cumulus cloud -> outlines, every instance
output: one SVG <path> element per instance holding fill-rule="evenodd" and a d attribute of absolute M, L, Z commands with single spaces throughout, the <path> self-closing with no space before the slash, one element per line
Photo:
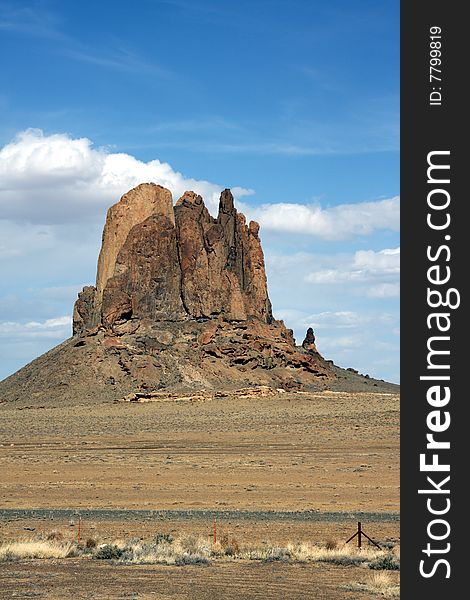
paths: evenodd
<path fill-rule="evenodd" d="M 400 286 L 398 282 L 392 283 L 383 283 L 373 286 L 367 291 L 367 295 L 371 298 L 388 298 L 399 297 L 400 293 Z"/>
<path fill-rule="evenodd" d="M 371 202 L 362 202 L 351 204 L 343 204 L 328 208 L 323 208 L 319 205 L 306 205 L 294 203 L 285 203 L 265 204 L 255 208 L 243 204 L 243 208 L 251 218 L 259 222 L 264 229 L 315 236 L 327 240 L 340 240 L 358 236 L 369 235 L 377 230 L 386 230 L 399 231 L 400 222 L 399 215 L 399 196 Z"/>
<path fill-rule="evenodd" d="M 363 251 L 357 251 L 354 256 L 353 268 L 363 272 L 399 273 L 400 269 L 400 248 L 395 248 L 393 249 L 386 249 L 376 252 L 371 250 Z"/>
<path fill-rule="evenodd" d="M 393 321 L 394 317 L 391 313 L 373 313 L 375 314 L 360 313 L 356 311 L 324 311 L 317 313 L 308 313 L 300 311 L 294 311 L 287 309 L 280 312 L 277 316 L 290 322 L 295 323 L 298 328 L 305 329 L 312 326 L 315 330 L 327 331 L 357 329 L 369 325 L 371 322 L 375 324 L 380 323 L 385 324 Z"/>
<path fill-rule="evenodd" d="M 109 148 L 95 148 L 89 138 L 74 138 L 65 133 L 46 135 L 39 129 L 29 129 L 20 133 L 0 150 L 0 206 L 3 219 L 48 224 L 89 220 L 102 213 L 124 193 L 139 183 L 153 181 L 171 190 L 175 200 L 187 190 L 192 189 L 203 196 L 210 211 L 216 214 L 220 192 L 224 186 L 213 182 L 186 177 L 168 164 L 155 159 L 147 162 L 142 161 L 129 154 L 112 152 Z M 328 240 L 337 240 L 366 235 L 382 229 L 399 231 L 399 197 L 370 202 L 344 204 L 325 209 L 318 205 L 307 205 L 296 203 L 277 203 L 252 206 L 240 200 L 254 191 L 235 185 L 232 190 L 240 208 L 250 218 L 258 221 L 264 229 L 309 235 Z"/>
<path fill-rule="evenodd" d="M 353 311 L 324 311 L 320 313 L 310 315 L 309 319 L 315 327 L 320 328 L 348 329 L 356 327 L 363 324 L 367 319 L 365 316 Z"/>
<path fill-rule="evenodd" d="M 398 289 L 398 281 L 388 281 L 390 278 L 394 280 L 398 278 L 400 269 L 400 248 L 394 249 L 385 249 L 377 252 L 372 250 L 362 251 L 364 250 L 356 251 L 351 260 L 340 268 L 330 269 L 320 269 L 310 273 L 305 276 L 305 280 L 310 283 L 321 284 L 333 284 L 349 282 L 377 282 L 382 285 L 371 289 L 368 293 L 371 297 L 385 297 L 397 294 L 391 292 Z"/>
<path fill-rule="evenodd" d="M 9 338 L 46 338 L 63 340 L 71 335 L 72 320 L 71 316 L 63 316 L 49 319 L 42 322 L 34 321 L 23 323 L 6 321 L 0 323 L 0 339 Z"/>
<path fill-rule="evenodd" d="M 45 135 L 40 129 L 29 129 L 18 134 L 13 141 L 0 149 L 0 203 L 2 218 L 19 221 L 25 220 L 40 223 L 56 223 L 88 219 L 118 200 L 121 195 L 139 183 L 152 181 L 170 189 L 175 200 L 187 190 L 192 189 L 204 197 L 209 210 L 216 212 L 220 193 L 224 186 L 206 181 L 186 177 L 166 163 L 155 160 L 143 162 L 128 154 L 112 152 L 104 148 L 95 148 L 89 138 L 74 138 L 64 133 Z M 232 187 L 233 194 L 237 198 L 250 194 L 251 190 L 239 187 Z"/>
<path fill-rule="evenodd" d="M 83 285 L 94 281 L 103 219 L 107 208 L 130 188 L 144 181 L 153 181 L 171 189 L 175 200 L 189 188 L 201 194 L 213 214 L 217 211 L 219 193 L 224 186 L 187 177 L 168 164 L 155 160 L 144 162 L 128 154 L 112 152 L 109 148 L 96 148 L 90 140 L 61 133 L 50 135 L 34 129 L 22 132 L 0 151 L 0 378 L 71 335 L 71 318 L 56 316 L 70 314 L 78 289 Z M 270 292 L 276 317 L 285 319 L 287 325 L 294 328 L 297 339 L 302 340 L 308 325 L 319 331 L 319 347 L 339 364 L 349 364 L 358 368 L 372 369 L 371 356 L 382 359 L 385 351 L 377 344 L 396 336 L 398 322 L 388 322 L 377 313 L 376 306 L 398 294 L 399 247 L 379 251 L 359 249 L 353 238 L 385 229 L 398 231 L 399 198 L 322 208 L 318 205 L 277 203 L 258 206 L 242 200 L 251 190 L 232 187 L 239 207 L 248 217 L 259 221 L 266 233 L 263 238 Z M 326 251 L 324 243 L 313 253 L 315 239 L 347 242 L 331 244 L 336 250 Z M 370 238 L 370 249 L 381 238 Z"/>

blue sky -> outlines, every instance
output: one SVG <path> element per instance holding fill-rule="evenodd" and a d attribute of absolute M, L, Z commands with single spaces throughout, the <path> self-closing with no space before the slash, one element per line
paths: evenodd
<path fill-rule="evenodd" d="M 238 2 L 186 0 L 123 2 L 4 2 L 0 0 L 0 51 L 3 73 L 0 82 L 0 361 L 0 377 L 4 377 L 69 335 L 71 307 L 79 287 L 94 281 L 101 230 L 107 206 L 140 180 L 153 180 L 169 186 L 175 197 L 190 186 L 203 194 L 213 211 L 219 189 L 234 187 L 239 207 L 261 223 L 274 314 L 285 319 L 300 339 L 309 324 L 316 329 L 319 349 L 338 363 L 398 382 L 399 156 L 399 1 L 262 1 Z"/>

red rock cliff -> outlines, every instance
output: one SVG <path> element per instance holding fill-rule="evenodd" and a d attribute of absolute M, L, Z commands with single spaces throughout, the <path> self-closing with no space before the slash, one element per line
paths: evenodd
<path fill-rule="evenodd" d="M 268 295 L 263 252 L 258 234 L 259 226 L 254 221 L 247 225 L 244 216 L 235 209 L 230 189 L 221 193 L 218 217 L 214 219 L 208 212 L 201 197 L 193 192 L 186 192 L 173 207 L 170 191 L 156 184 L 141 184 L 123 196 L 120 201 L 108 210 L 98 266 L 96 287 L 87 286 L 80 294 L 74 308 L 73 334 L 81 334 L 99 326 L 109 329 L 131 318 L 146 321 L 177 321 L 206 318 L 222 318 L 228 321 L 242 321 L 255 317 L 266 323 L 272 322 L 271 304 Z"/>

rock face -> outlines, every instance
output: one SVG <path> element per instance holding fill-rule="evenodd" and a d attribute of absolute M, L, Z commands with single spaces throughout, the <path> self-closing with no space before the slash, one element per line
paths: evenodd
<path fill-rule="evenodd" d="M 258 234 L 258 225 L 252 221 L 247 228 L 244 216 L 238 213 L 234 207 L 232 194 L 228 189 L 221 193 L 218 218 L 212 218 L 205 207 L 202 198 L 192 192 L 186 192 L 177 202 L 175 212 L 181 272 L 182 299 L 188 315 L 193 318 L 212 318 L 220 315 L 229 320 L 245 320 L 249 317 L 256 317 L 268 323 L 272 321 L 271 305 L 268 297 L 263 255 Z"/>
<path fill-rule="evenodd" d="M 15 400 L 32 395 L 39 400 L 59 402 L 93 402 L 97 400 L 117 400 L 128 394 L 160 390 L 222 390 L 264 385 L 277 389 L 320 389 L 336 375 L 316 349 L 311 328 L 302 347 L 296 346 L 292 331 L 272 316 L 258 223 L 246 223 L 245 217 L 236 211 L 230 190 L 222 191 L 217 219 L 210 215 L 200 195 L 186 191 L 173 208 L 171 192 L 155 184 L 141 184 L 126 194 L 108 211 L 98 263 L 96 286 L 87 286 L 80 293 L 73 310 L 73 337 L 23 368 L 0 385 L 0 397 Z"/>
<path fill-rule="evenodd" d="M 154 184 L 142 184 L 129 192 L 116 204 L 109 209 L 103 234 L 103 241 L 98 263 L 96 288 L 86 287 L 80 294 L 74 310 L 73 334 L 82 334 L 99 326 L 112 330 L 114 326 L 132 318 L 144 321 L 180 321 L 190 319 L 222 317 L 230 321 L 240 321 L 255 317 L 267 323 L 272 321 L 271 305 L 268 296 L 263 254 L 258 234 L 259 226 L 255 221 L 246 226 L 245 217 L 236 211 L 230 189 L 222 192 L 217 220 L 210 215 L 201 197 L 192 192 L 186 192 L 178 201 L 173 209 L 170 191 Z"/>
<path fill-rule="evenodd" d="M 152 215 L 159 215 L 167 218 L 174 226 L 174 217 L 171 192 L 163 187 L 153 184 L 141 184 L 124 195 L 119 202 L 112 206 L 108 211 L 102 239 L 102 246 L 98 261 L 98 266 L 96 288 L 96 306 L 99 311 L 108 280 L 115 274 L 116 264 L 119 253 L 133 227 L 139 224 Z"/>

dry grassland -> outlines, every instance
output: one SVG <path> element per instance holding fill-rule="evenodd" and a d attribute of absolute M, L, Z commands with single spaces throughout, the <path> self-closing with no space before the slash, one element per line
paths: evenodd
<path fill-rule="evenodd" d="M 269 397 L 243 398 L 232 395 L 220 398 L 139 403 L 123 403 L 65 407 L 30 407 L 0 406 L 0 491 L 3 509 L 101 509 L 109 512 L 106 517 L 93 516 L 82 522 L 82 535 L 110 545 L 116 540 L 147 539 L 158 533 L 171 533 L 174 537 L 197 536 L 210 547 L 213 514 L 231 514 L 218 522 L 219 540 L 224 534 L 246 550 L 243 556 L 211 556 L 210 566 L 190 565 L 183 566 L 112 563 L 82 557 L 6 561 L 0 565 L 0 597 L 77 598 L 140 598 L 208 600 L 255 599 L 365 599 L 397 596 L 398 572 L 390 571 L 382 579 L 365 564 L 340 565 L 311 558 L 299 562 L 293 555 L 324 544 L 345 541 L 355 530 L 356 513 L 375 513 L 364 524 L 365 531 L 377 540 L 399 545 L 399 527 L 392 514 L 399 512 L 399 396 L 380 393 L 320 392 L 307 394 L 285 393 Z M 0 518 L 0 540 L 6 546 L 30 535 L 40 542 L 53 528 L 59 531 L 64 549 L 76 539 L 77 523 L 61 517 L 49 520 L 44 510 L 35 517 L 22 515 Z M 138 521 L 135 516 L 113 518 L 115 509 L 195 511 L 195 518 L 171 513 L 172 517 Z M 265 553 L 271 548 L 289 548 L 292 554 L 271 560 Z M 349 513 L 332 520 L 322 520 L 323 511 Z M 285 511 L 302 511 L 306 517 L 289 518 Z M 251 518 L 237 517 L 234 511 L 253 511 Z M 248 546 L 262 557 L 255 560 L 246 553 Z M 32 594 L 17 596 L 20 589 Z"/>

